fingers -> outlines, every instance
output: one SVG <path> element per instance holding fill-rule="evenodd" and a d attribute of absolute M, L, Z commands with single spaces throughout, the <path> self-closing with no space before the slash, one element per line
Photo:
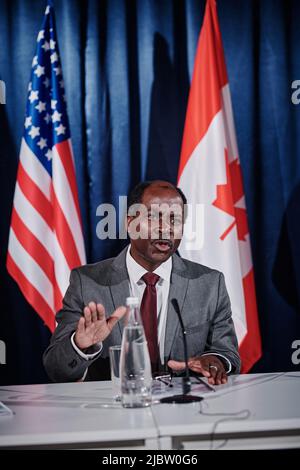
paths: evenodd
<path fill-rule="evenodd" d="M 89 303 L 84 309 L 84 318 L 83 327 L 85 324 L 85 328 L 89 328 L 98 321 L 102 321 L 105 320 L 105 310 L 103 304 L 93 302 L 89 302 Z M 126 307 L 122 306 L 116 309 L 107 321 L 110 331 L 118 321 L 123 317 L 126 312 Z"/>
<path fill-rule="evenodd" d="M 93 323 L 99 320 L 103 320 L 105 317 L 105 310 L 102 304 L 97 304 L 97 306 L 95 302 L 89 302 L 89 304 L 84 308 L 84 312 L 85 324 L 86 328 L 90 327 L 92 323 Z"/>
<path fill-rule="evenodd" d="M 107 320 L 107 325 L 110 331 L 111 331 L 117 322 L 125 315 L 126 311 L 126 307 L 122 306 L 121 306 L 117 308 L 113 313 Z"/>
<path fill-rule="evenodd" d="M 221 371 L 220 372 L 220 377 L 219 375 L 220 384 L 226 384 L 228 381 L 228 377 L 226 373 L 227 372 Z"/>
<path fill-rule="evenodd" d="M 105 310 L 103 305 L 99 303 L 98 302 L 96 307 L 97 309 L 97 319 L 99 320 L 103 320 L 105 317 Z"/>
<path fill-rule="evenodd" d="M 210 375 L 209 379 L 208 377 L 208 382 L 213 385 L 215 384 L 219 384 L 217 382 L 217 378 L 219 371 L 214 365 L 213 367 L 209 367 Z"/>
<path fill-rule="evenodd" d="M 181 361 L 169 360 L 167 364 L 171 369 L 175 371 L 179 371 L 185 369 L 186 365 L 185 362 Z"/>
<path fill-rule="evenodd" d="M 218 370 L 214 372 L 216 372 L 215 377 L 215 383 L 216 385 L 220 385 L 221 384 L 222 376 L 222 370 L 218 369 Z"/>
<path fill-rule="evenodd" d="M 90 312 L 86 312 L 86 314 L 79 319 L 74 339 L 75 343 L 78 347 L 79 349 L 83 349 L 89 346 L 91 344 L 87 344 L 85 340 L 86 316 L 88 317 L 90 314 Z"/>
<path fill-rule="evenodd" d="M 122 306 L 117 308 L 110 317 L 106 320 L 105 313 L 105 309 L 103 305 L 99 303 L 91 302 L 84 308 L 84 316 L 82 322 L 82 333 L 86 332 L 92 340 L 92 344 L 96 344 L 96 343 L 105 339 L 110 333 L 112 329 L 119 320 L 123 317 L 126 312 L 126 307 Z"/>
<path fill-rule="evenodd" d="M 113 313 L 110 318 L 113 318 L 116 317 L 118 321 L 119 320 L 123 317 L 126 312 L 126 307 L 122 306 L 121 306 L 117 308 Z"/>
<path fill-rule="evenodd" d="M 105 319 L 105 312 L 104 307 L 100 304 L 96 304 L 95 302 L 91 301 L 84 307 L 83 312 L 83 316 L 79 319 L 74 340 L 77 345 L 80 349 L 84 349 L 89 347 L 93 344 L 95 344 L 106 337 L 108 332 Z"/>
<path fill-rule="evenodd" d="M 216 384 L 218 385 L 227 383 L 227 376 L 224 370 L 218 368 L 218 370 L 213 368 L 209 368 L 209 364 L 202 364 L 200 359 L 190 358 L 188 362 L 189 369 L 204 376 L 208 378 L 208 382 L 212 385 Z M 181 361 L 169 360 L 167 364 L 172 370 L 177 371 L 181 371 L 185 369 L 185 362 Z"/>
<path fill-rule="evenodd" d="M 228 379 L 227 375 L 225 371 L 221 369 L 219 369 L 216 371 L 215 369 L 211 369 L 211 376 L 208 380 L 209 383 L 213 385 L 219 385 L 227 383 Z"/>
<path fill-rule="evenodd" d="M 189 367 L 194 371 L 203 375 L 207 377 L 208 381 L 211 385 L 218 385 L 227 383 L 228 380 L 223 363 L 213 354 L 206 354 L 199 357 L 190 358 L 189 363 Z"/>
<path fill-rule="evenodd" d="M 95 303 L 96 302 L 90 302 L 89 305 L 89 307 L 91 311 L 92 323 L 97 321 L 98 317 L 97 307 Z"/>
<path fill-rule="evenodd" d="M 221 362 L 215 362 L 211 363 L 211 358 L 205 357 L 193 357 L 188 360 L 188 366 L 190 370 L 197 373 L 207 377 L 208 381 L 211 385 L 218 385 L 227 383 L 228 379 L 224 368 Z M 182 371 L 185 367 L 185 362 L 180 361 L 168 360 L 168 366 L 175 371 Z"/>
<path fill-rule="evenodd" d="M 77 325 L 77 332 L 80 334 L 84 333 L 85 327 L 85 317 L 81 317 L 79 320 L 78 324 Z"/>
<path fill-rule="evenodd" d="M 90 306 L 86 306 L 84 309 L 85 326 L 88 327 L 91 325 L 92 315 L 91 311 Z"/>
<path fill-rule="evenodd" d="M 189 368 L 193 371 L 197 373 L 201 373 L 204 376 L 208 378 L 211 376 L 211 373 L 209 369 L 206 365 L 202 363 L 200 359 L 195 359 L 191 358 L 188 362 Z"/>

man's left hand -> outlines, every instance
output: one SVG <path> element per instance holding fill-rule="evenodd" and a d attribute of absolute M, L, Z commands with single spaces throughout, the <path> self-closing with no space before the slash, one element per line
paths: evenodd
<path fill-rule="evenodd" d="M 201 374 L 206 377 L 211 385 L 219 385 L 227 383 L 228 380 L 224 366 L 221 360 L 217 356 L 213 355 L 204 355 L 206 356 L 193 357 L 188 360 L 188 367 L 194 372 Z M 185 362 L 171 360 L 168 361 L 168 365 L 172 370 L 176 371 L 180 371 L 185 369 Z"/>

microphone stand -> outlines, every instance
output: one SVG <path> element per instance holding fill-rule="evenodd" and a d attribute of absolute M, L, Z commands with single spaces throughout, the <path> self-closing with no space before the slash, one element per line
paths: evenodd
<path fill-rule="evenodd" d="M 203 401 L 203 397 L 195 396 L 189 394 L 191 390 L 191 384 L 188 363 L 188 357 L 186 335 L 186 331 L 184 326 L 177 299 L 172 298 L 171 302 L 178 317 L 183 337 L 184 354 L 185 362 L 185 374 L 182 378 L 182 394 L 170 396 L 171 397 L 165 397 L 160 400 L 161 403 L 188 403 Z"/>

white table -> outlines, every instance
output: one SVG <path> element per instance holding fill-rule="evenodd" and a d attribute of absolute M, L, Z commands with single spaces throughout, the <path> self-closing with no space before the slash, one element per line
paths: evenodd
<path fill-rule="evenodd" d="M 43 448 L 111 448 L 153 449 L 159 447 L 157 429 L 154 422 L 151 408 L 130 410 L 117 405 L 114 409 L 111 397 L 111 382 L 88 382 L 83 383 L 52 384 L 0 387 L 0 401 L 4 402 L 15 413 L 13 417 L 1 417 L 0 422 L 0 447 Z"/>
<path fill-rule="evenodd" d="M 201 403 L 178 405 L 154 405 L 150 408 L 132 410 L 112 405 L 110 382 L 101 382 L 14 386 L 5 386 L 0 388 L 0 399 L 15 412 L 14 416 L 0 418 L 0 447 L 18 448 L 82 448 L 172 449 L 247 448 L 300 448 L 300 373 L 236 375 L 231 377 L 227 385 L 218 386 L 217 392 L 208 392 Z M 194 386 L 197 394 L 198 387 Z"/>
<path fill-rule="evenodd" d="M 228 384 L 217 387 L 217 392 L 208 394 L 199 406 L 198 402 L 190 405 L 160 405 L 152 408 L 159 431 L 161 449 L 215 449 L 219 448 L 230 449 L 253 449 L 300 448 L 300 373 L 274 374 L 254 374 L 235 376 L 230 376 Z"/>

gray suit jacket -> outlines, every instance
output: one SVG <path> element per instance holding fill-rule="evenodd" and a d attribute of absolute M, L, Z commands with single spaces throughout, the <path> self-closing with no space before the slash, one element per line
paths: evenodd
<path fill-rule="evenodd" d="M 89 361 L 79 356 L 71 344 L 70 337 L 75 330 L 80 317 L 83 313 L 83 308 L 91 301 L 102 303 L 108 317 L 119 306 L 125 304 L 125 300 L 129 293 L 129 279 L 126 267 L 126 247 L 117 257 L 81 267 L 73 270 L 70 277 L 70 284 L 63 300 L 63 308 L 57 314 L 56 319 L 58 324 L 43 358 L 45 368 L 50 378 L 54 381 L 62 382 L 79 380 L 89 366 L 87 378 L 95 380 L 109 379 L 108 348 L 112 345 L 121 344 L 124 318 L 116 325 L 109 336 L 103 343 L 103 348 L 99 356 Z M 189 357 L 199 355 L 205 352 L 212 352 L 219 353 L 228 358 L 232 365 L 232 371 L 237 374 L 240 369 L 240 361 L 237 346 L 237 341 L 231 314 L 230 303 L 222 273 L 199 264 L 191 262 L 174 254 L 169 295 L 169 299 L 177 299 L 182 315 L 186 331 Z M 184 360 L 183 340 L 177 315 L 169 300 L 165 339 L 165 364 L 169 359 Z M 95 348 L 91 347 L 88 352 L 95 352 Z"/>

